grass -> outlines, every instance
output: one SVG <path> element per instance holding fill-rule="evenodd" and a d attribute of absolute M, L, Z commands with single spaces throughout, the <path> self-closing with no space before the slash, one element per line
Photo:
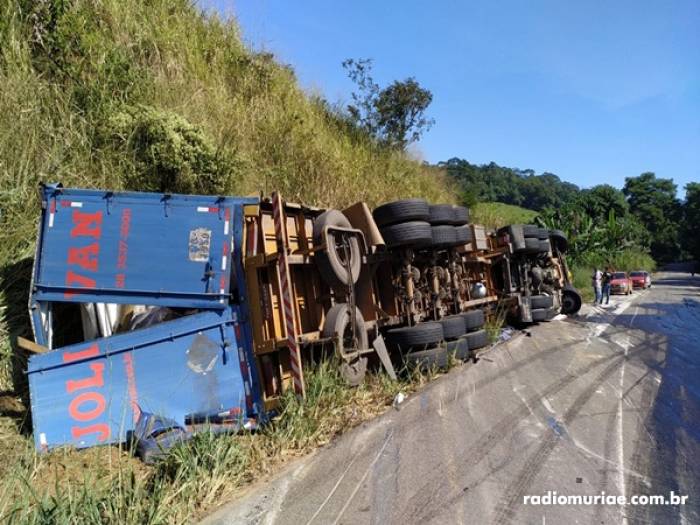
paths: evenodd
<path fill-rule="evenodd" d="M 0 473 L 0 523 L 179 523 L 191 521 L 231 496 L 244 485 L 272 474 L 284 463 L 327 443 L 335 436 L 385 411 L 399 391 L 409 394 L 438 374 L 434 369 L 425 373 L 414 370 L 399 381 L 393 381 L 383 374 L 369 374 L 366 384 L 354 389 L 346 387 L 335 363 L 326 361 L 306 370 L 307 396 L 302 402 L 292 395 L 284 398 L 280 417 L 257 433 L 232 436 L 218 436 L 204 432 L 186 444 L 179 446 L 165 459 L 154 466 L 146 466 L 118 447 L 97 447 L 82 451 L 62 449 L 43 455 L 36 455 L 29 439 L 18 435 L 7 418 L 2 418 L 2 440 L 13 442 L 11 456 L 7 449 Z"/>
<path fill-rule="evenodd" d="M 539 212 L 512 205 L 496 202 L 479 203 L 471 207 L 471 222 L 484 225 L 488 227 L 497 228 L 511 224 L 522 224 L 532 223 Z"/>

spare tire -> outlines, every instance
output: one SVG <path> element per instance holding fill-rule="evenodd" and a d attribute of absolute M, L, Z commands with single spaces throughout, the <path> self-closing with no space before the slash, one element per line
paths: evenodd
<path fill-rule="evenodd" d="M 433 239 L 430 223 L 420 221 L 410 221 L 383 227 L 380 231 L 388 248 L 411 247 L 420 247 L 430 245 Z"/>
<path fill-rule="evenodd" d="M 432 237 L 431 248 L 443 248 L 456 245 L 456 234 L 455 227 L 450 225 L 439 225 L 435 226 L 431 226 Z"/>
<path fill-rule="evenodd" d="M 483 310 L 476 309 L 465 312 L 459 314 L 463 317 L 466 331 L 469 332 L 482 328 L 485 322 L 485 318 Z"/>
<path fill-rule="evenodd" d="M 472 236 L 471 227 L 468 225 L 464 225 L 460 226 L 455 226 L 455 241 L 456 245 L 464 245 L 472 242 Z"/>
<path fill-rule="evenodd" d="M 464 336 L 467 341 L 468 346 L 470 351 L 478 349 L 483 347 L 488 344 L 488 336 L 486 330 L 479 330 L 474 332 L 469 333 Z"/>
<path fill-rule="evenodd" d="M 443 336 L 445 340 L 451 340 L 456 339 L 463 335 L 467 331 L 466 329 L 464 317 L 460 315 L 453 315 L 439 319 L 443 329 Z"/>
<path fill-rule="evenodd" d="M 410 221 L 428 221 L 430 217 L 429 206 L 425 200 L 421 199 L 405 199 L 384 204 L 374 209 L 373 214 L 376 224 L 380 227 Z"/>
<path fill-rule="evenodd" d="M 465 225 L 469 223 L 469 208 L 462 206 L 453 206 L 452 211 L 453 209 L 453 220 L 452 224 L 458 226 Z"/>
<path fill-rule="evenodd" d="M 562 293 L 561 308 L 561 312 L 568 315 L 573 314 L 579 311 L 582 305 L 582 298 L 575 288 L 571 284 L 566 284 Z"/>
<path fill-rule="evenodd" d="M 387 340 L 392 343 L 401 347 L 409 348 L 439 343 L 444 339 L 442 325 L 438 322 L 424 322 L 414 326 L 390 329 L 387 333 Z"/>
<path fill-rule="evenodd" d="M 356 235 L 345 232 L 329 229 L 326 236 L 327 241 L 325 250 L 316 252 L 314 258 L 320 273 L 326 283 L 333 287 L 341 287 L 356 283 L 360 274 L 362 259 L 359 241 Z M 351 228 L 351 224 L 344 214 L 338 210 L 330 209 L 318 216 L 314 221 L 312 238 L 315 246 L 323 243 L 323 230 L 327 227 Z"/>
<path fill-rule="evenodd" d="M 322 333 L 323 337 L 339 337 L 343 345 L 339 352 L 350 351 L 357 349 L 363 350 L 369 348 L 368 334 L 362 314 L 358 308 L 354 308 L 354 312 L 347 303 L 341 303 L 335 305 L 327 312 L 323 327 Z M 354 330 L 354 339 L 353 336 L 353 328 Z"/>
<path fill-rule="evenodd" d="M 445 225 L 447 224 L 452 225 L 454 220 L 454 213 L 452 205 L 443 204 L 429 205 L 429 221 L 431 225 Z"/>
<path fill-rule="evenodd" d="M 547 309 L 553 307 L 553 297 L 549 295 L 535 295 L 530 297 L 531 309 Z"/>

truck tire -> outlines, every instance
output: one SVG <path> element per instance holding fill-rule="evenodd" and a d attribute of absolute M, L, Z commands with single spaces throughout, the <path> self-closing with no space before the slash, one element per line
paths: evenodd
<path fill-rule="evenodd" d="M 552 246 L 558 249 L 562 253 L 566 253 L 568 249 L 568 240 L 565 233 L 560 230 L 552 229 L 554 230 L 550 230 L 550 238 Z"/>
<path fill-rule="evenodd" d="M 327 235 L 327 242 L 325 250 L 316 252 L 314 257 L 320 273 L 325 282 L 332 287 L 342 287 L 357 283 L 361 268 L 362 256 L 357 236 L 338 231 L 328 230 Z M 351 228 L 351 224 L 341 211 L 330 209 L 318 216 L 314 222 L 313 229 L 313 240 L 315 246 L 323 243 L 323 231 L 326 226 L 345 228 Z"/>
<path fill-rule="evenodd" d="M 430 217 L 429 206 L 425 200 L 421 199 L 405 199 L 384 204 L 374 209 L 373 216 L 378 227 L 388 226 L 402 222 L 415 221 L 428 221 Z"/>
<path fill-rule="evenodd" d="M 533 238 L 537 239 L 539 234 L 539 230 L 540 230 L 537 226 L 528 224 L 522 226 L 523 230 L 523 235 L 527 238 Z"/>
<path fill-rule="evenodd" d="M 514 252 L 518 252 L 525 249 L 525 237 L 522 229 L 522 225 L 510 225 L 499 230 L 500 233 L 504 233 L 508 235 L 511 244 Z"/>
<path fill-rule="evenodd" d="M 466 327 L 464 317 L 460 315 L 452 315 L 441 319 L 439 321 L 442 326 L 444 339 L 449 341 L 456 339 L 463 335 L 466 331 Z"/>
<path fill-rule="evenodd" d="M 580 310 L 582 303 L 582 298 L 575 288 L 568 283 L 564 288 L 562 295 L 562 299 L 561 312 L 568 315 L 576 313 Z"/>
<path fill-rule="evenodd" d="M 485 322 L 485 318 L 483 310 L 475 309 L 477 310 L 471 310 L 460 314 L 464 320 L 466 332 L 471 332 L 482 328 Z"/>
<path fill-rule="evenodd" d="M 409 247 L 423 247 L 431 244 L 433 239 L 430 223 L 422 221 L 412 221 L 410 222 L 405 222 L 384 227 L 380 231 L 388 248 Z"/>
<path fill-rule="evenodd" d="M 470 226 L 467 225 L 455 226 L 456 245 L 461 246 L 459 245 L 464 245 L 472 242 L 472 234 Z"/>
<path fill-rule="evenodd" d="M 429 212 L 430 216 L 429 221 L 431 225 L 452 225 L 454 221 L 454 213 L 452 205 L 443 204 L 429 205 Z"/>
<path fill-rule="evenodd" d="M 488 336 L 486 330 L 479 330 L 474 332 L 469 333 L 464 336 L 467 341 L 468 347 L 470 351 L 472 351 L 483 347 L 488 344 Z"/>
<path fill-rule="evenodd" d="M 558 311 L 556 307 L 552 307 L 547 310 L 547 314 L 546 321 L 550 321 L 555 317 L 557 316 L 559 312 Z"/>
<path fill-rule="evenodd" d="M 409 327 L 405 327 L 392 329 L 387 332 L 387 340 L 392 343 L 401 347 L 406 348 L 418 347 L 441 342 L 444 338 L 442 326 L 439 322 L 425 322 Z"/>
<path fill-rule="evenodd" d="M 538 228 L 538 232 L 537 237 L 540 240 L 549 240 L 549 230 L 545 228 Z"/>
<path fill-rule="evenodd" d="M 325 319 L 322 332 L 323 337 L 340 337 L 342 342 L 343 346 L 339 351 L 343 353 L 357 349 L 364 350 L 369 348 L 368 334 L 365 326 L 365 322 L 361 313 L 358 308 L 354 308 L 354 316 L 349 304 L 345 303 L 341 303 L 333 306 L 328 312 Z M 352 336 L 354 327 L 355 335 L 354 341 Z"/>
<path fill-rule="evenodd" d="M 431 226 L 431 233 L 432 237 L 431 248 L 444 248 L 456 245 L 456 234 L 455 227 L 450 225 L 438 225 L 436 226 Z"/>
<path fill-rule="evenodd" d="M 539 239 L 529 237 L 525 237 L 523 248 L 513 250 L 517 253 L 524 253 L 528 254 L 533 253 L 539 253 L 540 249 Z"/>
<path fill-rule="evenodd" d="M 465 225 L 469 223 L 469 208 L 462 206 L 453 206 L 453 220 L 452 224 L 456 226 L 460 226 Z"/>
<path fill-rule="evenodd" d="M 530 297 L 531 305 L 531 309 L 547 309 L 553 307 L 553 297 L 549 295 L 535 295 Z"/>
<path fill-rule="evenodd" d="M 464 361 L 469 359 L 470 357 L 469 347 L 467 339 L 465 337 L 461 337 L 456 340 L 447 342 L 445 345 L 448 355 L 452 354 L 458 359 Z"/>
<path fill-rule="evenodd" d="M 541 322 L 547 320 L 547 317 L 548 309 L 540 308 L 538 309 L 533 309 L 531 310 L 532 316 L 532 321 L 535 322 Z"/>
<path fill-rule="evenodd" d="M 405 355 L 404 358 L 405 363 L 409 365 L 415 366 L 422 370 L 427 370 L 435 366 L 436 367 L 442 369 L 447 368 L 449 359 L 447 349 L 444 347 L 439 347 L 421 351 L 411 352 Z"/>
<path fill-rule="evenodd" d="M 551 247 L 550 242 L 548 239 L 544 240 L 539 239 L 539 251 L 542 253 L 548 253 L 551 251 Z"/>

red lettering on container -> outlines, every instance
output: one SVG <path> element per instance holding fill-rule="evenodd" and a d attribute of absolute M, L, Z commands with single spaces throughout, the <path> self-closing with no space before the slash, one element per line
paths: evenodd
<path fill-rule="evenodd" d="M 93 375 L 94 376 L 79 380 L 68 380 L 66 383 L 66 389 L 68 393 L 73 393 L 74 391 L 94 387 L 102 387 L 104 384 L 104 379 L 103 374 L 105 365 L 102 363 L 94 363 L 89 365 L 89 368 L 93 371 Z"/>
<path fill-rule="evenodd" d="M 83 288 L 95 288 L 96 282 L 94 279 L 86 277 L 76 273 L 69 269 L 66 274 L 66 287 L 71 288 L 76 285 Z M 73 289 L 74 290 L 68 290 L 64 292 L 64 297 L 69 298 L 73 297 L 77 293 L 81 291 Z"/>
<path fill-rule="evenodd" d="M 99 355 L 99 349 L 98 344 L 95 343 L 88 348 L 72 352 L 64 352 L 62 357 L 64 363 L 72 362 L 85 359 Z"/>
<path fill-rule="evenodd" d="M 78 210 L 73 210 L 72 219 L 75 225 L 71 232 L 71 237 L 88 236 L 99 239 L 101 235 L 102 213 L 101 211 L 93 213 L 83 213 Z"/>
<path fill-rule="evenodd" d="M 69 406 L 69 414 L 74 420 L 83 422 L 92 420 L 100 416 L 104 410 L 106 403 L 104 397 L 100 394 L 96 392 L 85 392 L 75 397 L 71 402 Z M 81 405 L 91 402 L 95 403 L 95 407 L 87 411 L 80 410 Z"/>
<path fill-rule="evenodd" d="M 109 436 L 110 432 L 109 425 L 102 423 L 95 424 L 85 427 L 71 427 L 71 434 L 74 439 L 79 439 L 88 434 L 98 433 L 98 441 L 103 442 L 107 440 Z"/>
<path fill-rule="evenodd" d="M 99 244 L 96 242 L 86 246 L 77 248 L 69 248 L 68 253 L 68 264 L 71 264 L 79 266 L 84 269 L 89 271 L 96 272 L 98 268 L 98 261 L 97 256 L 99 252 Z"/>
<path fill-rule="evenodd" d="M 119 288 L 124 288 L 125 286 L 125 274 L 121 273 L 117 274 L 116 273 L 115 281 L 116 287 Z"/>

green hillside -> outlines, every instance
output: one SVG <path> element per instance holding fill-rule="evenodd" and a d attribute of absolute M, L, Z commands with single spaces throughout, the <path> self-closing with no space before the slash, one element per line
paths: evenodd
<path fill-rule="evenodd" d="M 471 221 L 477 224 L 481 224 L 489 227 L 498 228 L 504 225 L 522 223 L 532 223 L 538 214 L 538 212 L 513 205 L 496 202 L 484 202 L 475 204 L 471 208 Z"/>
<path fill-rule="evenodd" d="M 372 204 L 404 196 L 422 196 L 434 201 L 452 201 L 444 175 L 422 166 L 401 152 L 381 147 L 345 121 L 329 103 L 301 91 L 291 68 L 276 62 L 270 54 L 253 53 L 243 45 L 236 22 L 204 14 L 188 0 L 22 1 L 0 0 L 0 229 L 3 321 L 1 331 L 0 390 L 11 389 L 11 350 L 7 337 L 27 330 L 25 315 L 29 259 L 33 254 L 39 206 L 36 189 L 39 182 L 60 181 L 66 186 L 221 194 L 247 194 L 279 190 L 286 198 L 322 206 L 342 206 L 362 199 Z"/>

